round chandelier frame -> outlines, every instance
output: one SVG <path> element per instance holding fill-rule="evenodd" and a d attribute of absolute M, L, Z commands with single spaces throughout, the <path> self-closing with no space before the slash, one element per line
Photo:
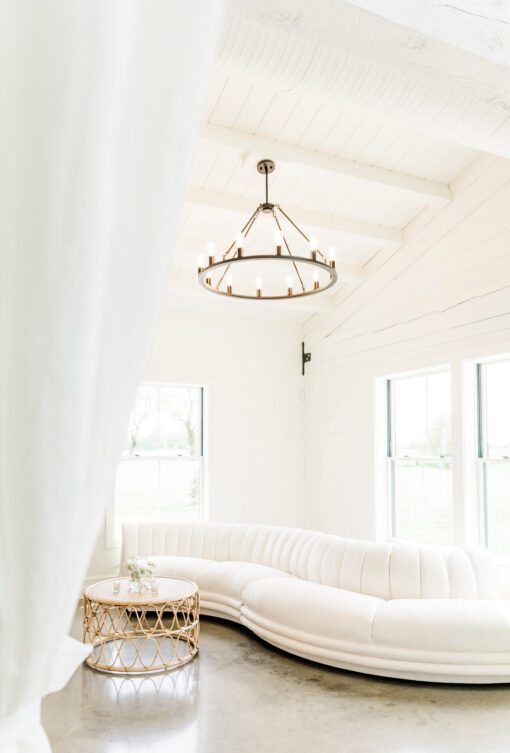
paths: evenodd
<path fill-rule="evenodd" d="M 265 202 L 259 204 L 240 232 L 236 239 L 225 252 L 220 260 L 216 261 L 214 255 L 209 255 L 207 266 L 198 266 L 198 280 L 205 289 L 217 294 L 229 297 L 252 300 L 276 300 L 296 298 L 313 295 L 324 291 L 332 287 L 338 279 L 334 258 L 329 259 L 317 248 L 310 248 L 310 257 L 293 255 L 289 243 L 283 231 L 283 222 L 286 221 L 292 225 L 308 244 L 310 239 L 279 205 L 268 201 L 268 176 L 276 169 L 273 160 L 263 159 L 257 165 L 257 171 L 265 176 Z M 291 263 L 300 285 L 296 292 L 289 284 L 286 291 L 281 294 L 264 295 L 261 283 L 256 285 L 255 294 L 236 293 L 227 276 L 231 267 L 235 265 L 265 262 L 269 261 Z M 244 254 L 244 241 L 261 213 L 272 215 L 277 228 L 274 254 Z M 312 288 L 307 289 L 297 264 L 305 264 L 313 267 L 317 273 L 326 272 L 330 277 L 322 286 L 316 278 Z M 212 276 L 213 272 L 221 272 L 218 280 L 213 285 Z"/>

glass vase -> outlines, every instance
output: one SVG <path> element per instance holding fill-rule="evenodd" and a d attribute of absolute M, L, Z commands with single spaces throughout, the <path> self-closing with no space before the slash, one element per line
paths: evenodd
<path fill-rule="evenodd" d="M 134 593 L 143 593 L 144 589 L 142 579 L 139 577 L 130 576 L 128 583 L 128 591 Z"/>

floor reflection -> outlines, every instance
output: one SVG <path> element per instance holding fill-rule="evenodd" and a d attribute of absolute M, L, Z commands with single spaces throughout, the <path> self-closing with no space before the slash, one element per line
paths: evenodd
<path fill-rule="evenodd" d="M 118 703 L 126 706 L 130 704 L 137 705 L 142 701 L 147 702 L 177 702 L 190 705 L 196 704 L 198 697 L 198 688 L 199 662 L 193 660 L 180 668 L 160 673 L 133 675 L 118 675 L 102 672 L 86 667 L 82 677 L 82 691 L 86 697 L 92 696 L 98 704 L 111 703 Z"/>
<path fill-rule="evenodd" d="M 198 680 L 200 663 L 193 660 L 177 669 L 151 674 L 113 674 L 100 671 L 85 666 L 82 675 L 82 692 L 85 697 L 93 698 L 95 703 L 99 706 L 106 703 L 120 704 L 125 708 L 138 705 L 141 701 L 157 705 L 171 702 L 191 706 L 197 703 L 199 684 Z"/>

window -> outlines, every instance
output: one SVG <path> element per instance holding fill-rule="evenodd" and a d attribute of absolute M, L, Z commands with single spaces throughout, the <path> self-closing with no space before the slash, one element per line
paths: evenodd
<path fill-rule="evenodd" d="M 449 370 L 390 379 L 386 381 L 387 397 L 387 438 L 388 480 L 392 537 L 426 543 L 452 544 L 454 535 L 451 452 L 451 403 Z"/>
<path fill-rule="evenodd" d="M 147 384 L 139 388 L 127 428 L 125 446 L 118 466 L 115 490 L 115 503 L 116 521 L 142 519 L 196 520 L 201 516 L 203 491 L 203 389 L 195 387 Z"/>
<path fill-rule="evenodd" d="M 510 372 L 510 359 L 477 364 L 477 379 L 478 453 L 480 492 L 482 511 L 483 536 L 485 545 L 497 554 L 510 556 Z"/>

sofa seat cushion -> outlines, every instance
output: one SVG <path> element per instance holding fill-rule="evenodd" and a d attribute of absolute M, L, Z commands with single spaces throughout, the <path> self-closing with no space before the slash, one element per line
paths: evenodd
<path fill-rule="evenodd" d="M 186 557 L 167 555 L 151 556 L 150 558 L 156 565 L 154 573 L 157 576 L 168 576 L 187 579 L 191 580 L 201 587 L 201 578 L 206 569 L 212 562 L 211 560 L 193 557 Z"/>
<path fill-rule="evenodd" d="M 328 641 L 347 641 L 367 644 L 371 642 L 372 624 L 377 611 L 384 601 L 380 598 L 313 583 L 296 578 L 268 578 L 253 583 L 245 588 L 242 595 L 244 604 L 242 611 L 251 622 L 257 623 L 276 632 L 309 635 L 312 643 L 319 637 Z"/>
<path fill-rule="evenodd" d="M 373 632 L 373 640 L 377 645 L 424 651 L 481 652 L 510 652 L 510 602 L 499 600 L 418 599 L 396 599 L 384 603 L 376 615 Z"/>
<path fill-rule="evenodd" d="M 214 596 L 240 607 L 242 602 L 242 593 L 245 587 L 252 583 L 263 579 L 280 578 L 288 579 L 294 577 L 274 568 L 249 562 L 229 561 L 222 562 L 212 562 L 201 575 L 199 586 L 207 599 Z"/>

